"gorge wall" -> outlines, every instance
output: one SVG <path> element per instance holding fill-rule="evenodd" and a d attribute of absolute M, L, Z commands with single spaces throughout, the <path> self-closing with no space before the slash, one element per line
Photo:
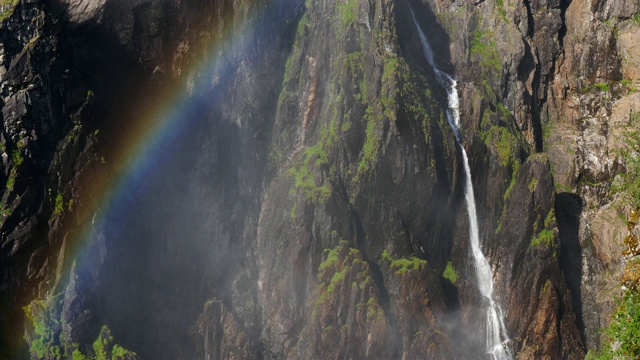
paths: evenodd
<path fill-rule="evenodd" d="M 639 119 L 640 9 L 636 0 L 465 1 L 139 0 L 124 2 L 112 0 L 19 0 L 0 4 L 1 143 L 4 188 L 0 205 L 0 355 L 9 358 L 60 358 L 105 355 L 121 359 L 317 358 L 484 358 L 484 335 L 477 331 L 487 305 L 478 288 L 470 249 L 461 155 L 446 119 L 447 97 L 424 57 L 409 5 L 433 46 L 438 66 L 457 78 L 463 139 L 468 154 L 478 209 L 481 243 L 494 272 L 494 299 L 501 305 L 516 358 L 583 358 L 586 350 L 600 346 L 599 329 L 607 325 L 622 269 L 625 204 L 615 190 L 626 165 L 620 158 L 625 131 Z M 162 131 L 152 131 L 156 123 L 166 123 Z"/>

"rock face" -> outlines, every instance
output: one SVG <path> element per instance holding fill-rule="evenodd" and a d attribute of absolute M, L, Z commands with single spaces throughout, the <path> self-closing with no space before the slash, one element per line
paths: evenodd
<path fill-rule="evenodd" d="M 138 0 L 134 1 L 24 0 L 3 7 L 0 37 L 2 184 L 0 227 L 0 356 L 50 358 L 78 353 L 99 357 L 96 337 L 113 357 L 154 359 L 237 358 L 486 358 L 482 329 L 486 302 L 478 290 L 469 241 L 460 152 L 445 116 L 447 97 L 425 59 L 409 8 L 433 45 L 438 66 L 457 77 L 463 135 L 477 200 L 482 247 L 494 271 L 495 300 L 502 306 L 511 347 L 517 358 L 579 358 L 600 343 L 598 329 L 605 325 L 612 308 L 611 292 L 621 271 L 622 202 L 614 191 L 616 178 L 626 167 L 618 154 L 624 147 L 624 128 L 639 120 L 637 1 L 439 1 L 289 1 Z M 167 118 L 171 127 L 157 134 L 139 162 L 131 161 L 130 144 L 150 134 L 144 129 Z"/>

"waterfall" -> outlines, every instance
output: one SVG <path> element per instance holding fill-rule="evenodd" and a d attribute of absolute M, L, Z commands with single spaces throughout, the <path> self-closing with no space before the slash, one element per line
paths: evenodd
<path fill-rule="evenodd" d="M 493 276 L 491 268 L 481 249 L 480 244 L 477 218 L 475 200 L 470 169 L 467 154 L 463 145 L 460 133 L 459 99 L 455 80 L 449 75 L 438 68 L 435 62 L 433 52 L 424 33 L 418 24 L 413 9 L 410 8 L 412 19 L 418 31 L 423 50 L 424 56 L 433 69 L 437 80 L 441 84 L 448 94 L 448 100 L 447 119 L 452 129 L 462 154 L 465 177 L 465 195 L 469 219 L 470 237 L 471 248 L 476 271 L 479 290 L 488 300 L 489 305 L 486 311 L 486 350 L 493 360 L 513 359 L 508 346 L 509 341 L 504 324 L 502 312 L 500 307 L 493 299 Z"/>

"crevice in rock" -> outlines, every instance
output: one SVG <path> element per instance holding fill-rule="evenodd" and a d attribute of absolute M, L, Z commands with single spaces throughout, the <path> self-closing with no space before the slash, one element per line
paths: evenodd
<path fill-rule="evenodd" d="M 368 255 L 363 241 L 356 241 L 356 246 L 361 253 L 368 265 L 373 279 L 379 293 L 379 305 L 383 308 L 386 320 L 389 324 L 389 328 L 395 330 L 398 329 L 395 317 L 391 310 L 389 294 L 384 284 L 384 278 L 381 270 L 377 262 L 373 261 Z M 349 202 L 348 204 L 349 210 L 355 226 L 356 239 L 365 239 L 364 231 L 362 225 L 361 220 L 357 212 Z M 394 357 L 400 356 L 402 345 L 402 339 L 394 330 L 393 334 L 394 339 L 390 342 L 398 347 L 392 351 L 394 352 Z"/>
<path fill-rule="evenodd" d="M 582 296 L 581 291 L 582 269 L 583 265 L 582 260 L 582 251 L 579 238 L 580 215 L 582 211 L 582 199 L 576 194 L 564 192 L 556 195 L 555 204 L 556 217 L 559 230 L 560 251 L 559 262 L 561 268 L 564 274 L 568 289 L 571 293 L 571 300 L 573 309 L 576 315 L 576 321 L 583 343 L 585 342 L 585 329 L 584 322 L 582 318 Z"/>
<path fill-rule="evenodd" d="M 564 51 L 564 38 L 567 32 L 566 21 L 566 12 L 572 1 L 573 0 L 561 0 L 560 3 L 560 8 L 561 12 L 560 15 L 561 21 L 561 25 L 558 33 L 558 37 L 560 48 L 560 52 L 563 53 Z"/>
<path fill-rule="evenodd" d="M 530 0 L 525 0 L 524 3 L 525 6 L 527 11 L 527 31 L 526 36 L 530 38 L 533 37 L 534 31 L 534 21 L 531 6 Z"/>

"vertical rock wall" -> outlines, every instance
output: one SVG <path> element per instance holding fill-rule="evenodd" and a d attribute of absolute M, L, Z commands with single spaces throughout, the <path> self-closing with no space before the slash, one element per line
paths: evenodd
<path fill-rule="evenodd" d="M 598 343 L 598 329 L 606 323 L 618 273 L 624 208 L 611 186 L 625 165 L 617 156 L 625 126 L 632 126 L 637 112 L 638 6 L 634 1 L 349 1 L 65 1 L 56 2 L 18 1 L 1 26 L 2 153 L 1 276 L 2 348 L 11 357 L 21 350 L 23 307 L 39 298 L 59 328 L 50 329 L 63 351 L 91 351 L 91 341 L 107 333 L 143 358 L 483 358 L 484 339 L 475 331 L 484 316 L 469 249 L 459 154 L 445 116 L 446 95 L 427 66 L 409 12 L 410 3 L 434 47 L 440 67 L 455 75 L 461 97 L 462 135 L 470 160 L 479 211 L 483 249 L 494 269 L 497 301 L 502 305 L 513 348 L 519 358 L 579 358 Z M 121 136 L 169 89 L 179 88 L 194 108 L 184 117 L 185 129 L 162 153 L 162 162 L 122 202 L 98 202 L 102 188 L 89 186 L 113 175 Z M 93 226 L 85 243 L 74 243 L 78 230 L 98 213 L 105 224 Z M 43 337 L 28 324 L 24 330 L 29 341 Z M 73 256 L 79 247 L 88 249 L 82 259 Z"/>

